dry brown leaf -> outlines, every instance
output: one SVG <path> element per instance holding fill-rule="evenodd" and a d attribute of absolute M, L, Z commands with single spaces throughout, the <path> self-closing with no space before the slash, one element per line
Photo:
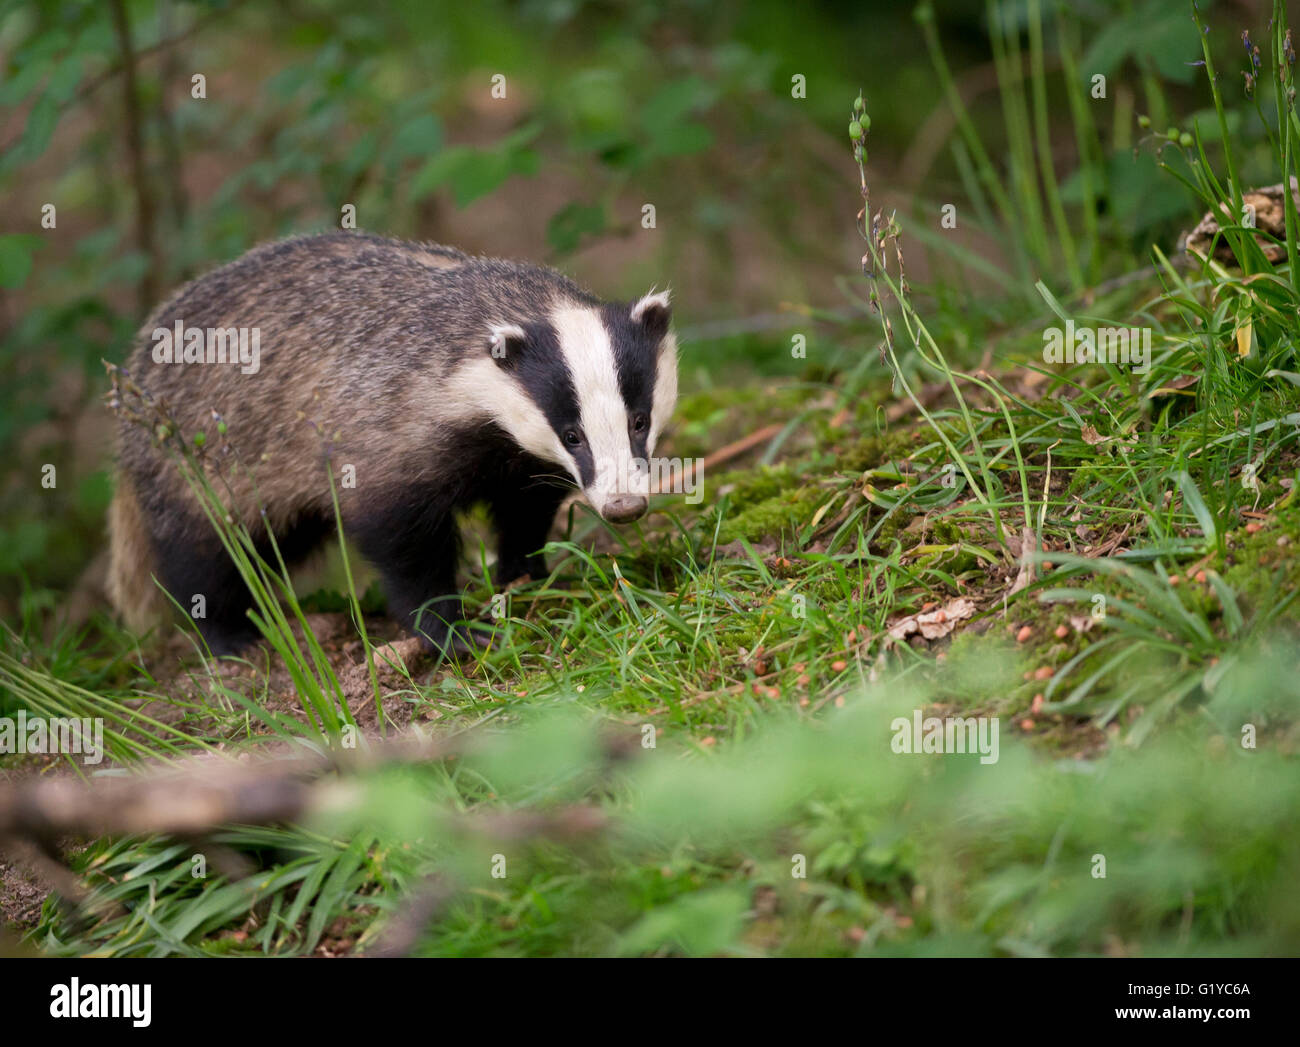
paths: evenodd
<path fill-rule="evenodd" d="M 942 638 L 952 632 L 958 623 L 973 616 L 977 609 L 973 601 L 964 597 L 959 597 L 952 600 L 942 608 L 907 616 L 888 627 L 888 634 L 894 641 L 903 641 L 908 637 L 919 632 L 924 639 L 931 640 Z"/>
<path fill-rule="evenodd" d="M 1038 540 L 1034 531 L 1026 526 L 1023 530 L 1019 545 L 1020 569 L 1009 591 L 1009 595 L 1013 595 L 1032 584 L 1036 577 L 1035 564 L 1032 560 L 1032 556 L 1038 545 Z M 1013 538 L 1009 537 L 1007 542 L 1008 548 L 1012 547 Z"/>
<path fill-rule="evenodd" d="M 1243 196 L 1243 204 L 1253 211 L 1255 228 L 1280 240 L 1286 240 L 1282 182 L 1277 184 L 1247 191 Z M 1197 226 L 1181 238 L 1183 249 L 1189 253 L 1202 258 L 1206 256 L 1220 227 L 1218 217 L 1212 212 L 1207 212 Z M 1286 259 L 1286 247 L 1256 236 L 1256 241 L 1269 261 L 1275 264 Z M 1229 265 L 1238 264 L 1228 239 L 1220 237 L 1214 248 L 1215 259 Z M 1300 207 L 1300 197 L 1296 180 L 1293 175 L 1290 180 L 1292 195 Z M 1231 224 L 1239 224 L 1239 216 L 1226 216 Z"/>
<path fill-rule="evenodd" d="M 1186 391 L 1192 386 L 1198 383 L 1200 375 L 1183 375 L 1168 381 L 1160 387 L 1152 390 L 1147 395 L 1148 399 L 1172 395 L 1194 395 Z"/>

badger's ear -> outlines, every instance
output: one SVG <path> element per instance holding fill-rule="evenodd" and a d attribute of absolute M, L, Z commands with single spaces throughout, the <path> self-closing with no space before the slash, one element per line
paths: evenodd
<path fill-rule="evenodd" d="M 491 356 L 499 366 L 509 370 L 514 367 L 525 347 L 527 340 L 527 334 L 520 326 L 512 324 L 500 324 L 490 327 L 489 351 Z"/>
<path fill-rule="evenodd" d="M 653 289 L 632 306 L 630 316 L 633 322 L 642 326 L 648 335 L 655 339 L 661 339 L 667 332 L 671 323 L 670 293 L 666 291 L 656 293 Z"/>

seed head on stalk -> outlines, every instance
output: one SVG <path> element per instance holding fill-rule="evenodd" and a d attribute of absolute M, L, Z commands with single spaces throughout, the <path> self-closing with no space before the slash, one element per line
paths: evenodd
<path fill-rule="evenodd" d="M 890 352 L 894 347 L 893 325 L 883 309 L 880 282 L 884 275 L 886 289 L 890 289 L 887 264 L 888 244 L 892 241 L 899 279 L 897 294 L 906 297 L 908 290 L 900 244 L 901 230 L 893 211 L 886 220 L 882 210 L 871 211 L 870 192 L 865 170 L 867 152 L 864 139 L 872 126 L 861 91 L 853 103 L 849 126 L 849 135 L 853 156 L 858 166 L 863 205 L 856 217 L 856 224 L 868 247 L 861 261 L 863 273 L 870 283 L 869 298 L 870 307 L 881 319 L 884 336 L 880 351 L 882 363 L 888 365 Z"/>

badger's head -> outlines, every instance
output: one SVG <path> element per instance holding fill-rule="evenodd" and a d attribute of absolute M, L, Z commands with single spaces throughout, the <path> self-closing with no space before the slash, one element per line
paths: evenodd
<path fill-rule="evenodd" d="M 651 292 L 633 304 L 581 304 L 559 302 L 546 318 L 526 323 L 497 323 L 487 332 L 486 350 L 499 369 L 489 407 L 492 417 L 524 450 L 566 469 L 603 519 L 620 523 L 640 518 L 648 507 L 649 462 L 658 438 L 674 409 L 677 393 L 677 347 L 672 331 L 668 292 Z"/>

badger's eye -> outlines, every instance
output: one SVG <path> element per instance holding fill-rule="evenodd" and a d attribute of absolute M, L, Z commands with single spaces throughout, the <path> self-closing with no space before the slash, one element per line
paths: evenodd
<path fill-rule="evenodd" d="M 577 430 L 569 429 L 564 432 L 563 437 L 564 442 L 567 446 L 576 448 L 582 444 L 582 436 Z"/>
<path fill-rule="evenodd" d="M 648 426 L 648 419 L 646 415 L 642 414 L 637 414 L 633 420 L 633 428 L 634 432 L 639 433 L 645 432 Z"/>

